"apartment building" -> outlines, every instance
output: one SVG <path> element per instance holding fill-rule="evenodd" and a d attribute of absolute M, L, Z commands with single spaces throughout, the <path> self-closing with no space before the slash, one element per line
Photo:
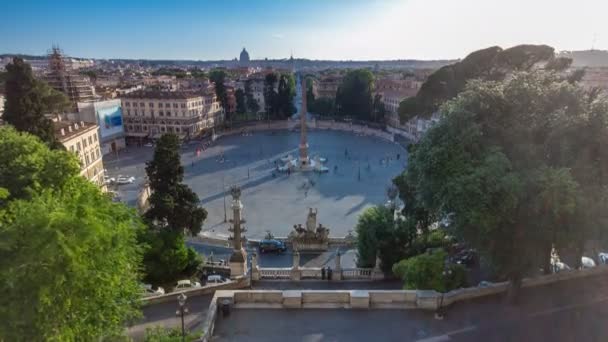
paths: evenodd
<path fill-rule="evenodd" d="M 173 92 L 153 91 L 139 91 L 123 95 L 121 102 L 125 134 L 128 139 L 141 139 L 145 138 L 156 139 L 165 133 L 174 133 L 183 138 L 195 136 L 202 131 L 220 124 L 224 121 L 224 113 L 214 93 L 208 93 L 177 91 Z"/>
<path fill-rule="evenodd" d="M 81 169 L 80 174 L 84 177 L 100 187 L 104 187 L 104 169 L 98 133 L 99 126 L 94 123 L 88 123 L 83 121 L 77 122 L 57 119 L 53 123 L 56 138 L 65 146 L 66 150 L 76 154 L 80 161 Z"/>

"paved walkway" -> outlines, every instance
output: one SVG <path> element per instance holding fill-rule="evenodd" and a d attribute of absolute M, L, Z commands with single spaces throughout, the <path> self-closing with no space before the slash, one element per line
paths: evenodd
<path fill-rule="evenodd" d="M 457 304 L 449 310 L 443 321 L 434 320 L 433 313 L 420 310 L 370 310 L 306 309 L 296 310 L 274 309 L 263 310 L 247 309 L 233 310 L 228 318 L 219 318 L 216 324 L 214 341 L 337 341 L 410 341 L 427 342 L 450 341 L 598 341 L 606 341 L 608 337 L 608 277 L 598 277 L 531 289 L 524 289 L 518 305 L 507 305 L 499 296 Z"/>

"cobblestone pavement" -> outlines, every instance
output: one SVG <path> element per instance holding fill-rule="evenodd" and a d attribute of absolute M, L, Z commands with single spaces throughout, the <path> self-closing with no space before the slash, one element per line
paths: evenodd
<path fill-rule="evenodd" d="M 220 138 L 198 158 L 196 154 L 197 144 L 186 145 L 182 150 L 182 163 L 185 168 L 185 182 L 201 197 L 201 203 L 210 213 L 202 229 L 226 237 L 228 224 L 224 223 L 224 190 L 235 184 L 241 185 L 243 192 L 244 216 L 247 221 L 247 236 L 251 238 L 263 238 L 268 230 L 279 236 L 287 236 L 295 224 L 305 224 L 308 207 L 318 208 L 318 222 L 330 228 L 330 236 L 344 236 L 355 227 L 359 214 L 368 207 L 386 202 L 385 190 L 390 181 L 403 170 L 407 159 L 402 147 L 379 138 L 360 136 L 345 132 L 309 131 L 310 154 L 328 157 L 327 165 L 331 171 L 325 174 L 309 173 L 281 174 L 274 172 L 276 159 L 289 154 L 296 156 L 300 133 L 281 131 L 254 132 L 251 136 L 232 135 Z M 153 147 L 131 147 L 126 151 L 104 157 L 104 163 L 109 176 L 126 175 L 136 177 L 135 183 L 115 187 L 123 201 L 133 206 L 145 175 L 145 162 L 152 158 Z M 231 218 L 230 207 L 230 196 L 226 193 L 227 218 Z M 381 163 L 382 158 L 389 160 Z M 223 153 L 224 162 L 220 157 Z"/>

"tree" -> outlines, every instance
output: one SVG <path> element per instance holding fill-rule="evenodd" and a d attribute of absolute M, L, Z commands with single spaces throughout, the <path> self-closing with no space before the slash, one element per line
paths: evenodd
<path fill-rule="evenodd" d="M 69 179 L 68 175 L 77 175 L 80 169 L 78 159 L 72 154 L 63 150 L 49 150 L 47 146 L 37 138 L 27 133 L 22 133 L 9 126 L 0 127 L 0 174 L 0 188 L 5 188 L 9 192 L 8 200 L 21 199 L 28 199 L 45 189 L 61 189 Z"/>
<path fill-rule="evenodd" d="M 295 82 L 291 74 L 281 74 L 279 80 L 278 86 L 278 90 L 276 102 L 276 111 L 278 115 L 277 118 L 284 119 L 292 115 L 294 112 L 293 96 L 295 95 Z"/>
<path fill-rule="evenodd" d="M 180 145 L 179 138 L 174 134 L 170 133 L 161 135 L 155 149 L 153 159 L 146 164 L 146 171 L 152 193 L 149 200 L 150 207 L 146 214 L 146 218 L 160 228 L 166 228 L 181 233 L 187 232 L 193 235 L 198 234 L 207 215 L 206 209 L 199 207 L 199 197 L 188 186 L 182 183 L 184 170 L 181 165 L 179 151 Z"/>
<path fill-rule="evenodd" d="M 275 86 L 277 82 L 278 78 L 276 73 L 270 73 L 266 74 L 264 81 L 264 91 L 265 111 L 268 118 L 275 118 L 278 111 L 277 104 L 277 93 L 275 90 Z"/>
<path fill-rule="evenodd" d="M 593 93 L 589 93 L 553 74 L 539 72 L 516 72 L 503 81 L 471 81 L 462 93 L 442 107 L 443 117 L 411 151 L 407 170 L 399 181 L 400 193 L 408 194 L 409 208 L 404 214 L 411 215 L 418 210 L 437 220 L 448 219 L 453 231 L 489 258 L 498 273 L 498 278 L 511 280 L 510 298 L 515 298 L 524 274 L 547 265 L 551 246 L 568 246 L 576 252 L 575 260 L 580 260 L 584 241 L 597 235 L 595 227 L 605 226 L 607 206 L 604 175 L 608 173 L 608 152 L 600 146 L 608 140 L 608 100 Z"/>
<path fill-rule="evenodd" d="M 357 250 L 359 267 L 373 267 L 376 260 L 376 256 L 379 256 L 381 261 L 381 268 L 385 271 L 390 271 L 393 264 L 410 255 L 413 244 L 416 238 L 416 227 L 409 222 L 402 220 L 395 220 L 393 214 L 392 210 L 384 206 L 376 206 L 368 209 L 360 215 L 356 228 L 357 236 Z"/>
<path fill-rule="evenodd" d="M 473 52 L 457 63 L 445 66 L 432 73 L 422 85 L 416 96 L 403 100 L 399 107 L 399 111 L 401 122 L 405 122 L 416 116 L 428 117 L 437 110 L 446 101 L 453 98 L 464 89 L 468 81 L 474 79 L 495 80 L 502 80 L 508 74 L 514 71 L 522 71 L 531 70 L 537 63 L 545 61 L 551 67 L 564 67 L 565 60 L 551 62 L 555 59 L 554 48 L 544 45 L 519 45 L 508 49 L 503 49 L 495 46 Z"/>
<path fill-rule="evenodd" d="M 384 104 L 382 101 L 382 95 L 377 93 L 374 97 L 373 104 L 373 115 L 372 120 L 375 122 L 381 122 L 384 118 L 386 111 Z"/>
<path fill-rule="evenodd" d="M 138 315 L 137 304 L 141 294 L 139 283 L 141 252 L 136 240 L 136 235 L 142 225 L 136 213 L 122 204 L 113 203 L 109 197 L 101 193 L 97 187 L 76 174 L 65 174 L 69 179 L 60 190 L 46 189 L 29 200 L 18 199 L 11 202 L 0 225 L 0 338 L 7 341 L 28 340 L 93 340 L 121 334 L 127 321 Z"/>
<path fill-rule="evenodd" d="M 237 89 L 235 93 L 236 101 L 236 112 L 240 114 L 243 114 L 247 112 L 246 99 L 245 92 L 241 89 Z"/>
<path fill-rule="evenodd" d="M 245 81 L 244 89 L 245 88 L 246 103 L 248 111 L 252 112 L 253 113 L 258 113 L 260 109 L 260 107 L 258 101 L 254 98 L 253 94 L 252 85 L 252 80 L 249 79 Z"/>
<path fill-rule="evenodd" d="M 154 284 L 168 285 L 181 278 L 193 276 L 201 260 L 195 250 L 185 246 L 184 233 L 195 235 L 199 233 L 203 223 L 207 216 L 207 211 L 199 205 L 199 198 L 187 185 L 183 184 L 183 168 L 180 163 L 179 146 L 179 138 L 174 134 L 163 134 L 156 145 L 153 159 L 147 163 L 146 169 L 152 193 L 149 200 L 150 206 L 145 215 L 148 225 L 148 230 L 139 236 L 139 240 L 150 247 L 144 256 L 145 279 Z"/>
<path fill-rule="evenodd" d="M 227 91 L 225 85 L 226 71 L 219 69 L 214 69 L 209 74 L 209 79 L 214 83 L 216 96 L 225 112 L 227 112 L 228 108 L 228 98 Z"/>
<path fill-rule="evenodd" d="M 372 96 L 374 85 L 374 76 L 369 70 L 363 69 L 357 69 L 348 72 L 343 79 L 336 96 L 336 105 L 338 109 L 338 115 L 345 116 L 350 116 L 362 120 L 371 121 L 373 113 L 373 101 Z"/>
<path fill-rule="evenodd" d="M 144 342 L 183 342 L 181 329 L 176 328 L 168 329 L 160 326 L 156 326 L 153 328 L 148 328 L 145 333 Z M 192 342 L 198 340 L 199 335 L 198 337 L 196 333 L 191 333 L 186 336 L 185 341 Z"/>
<path fill-rule="evenodd" d="M 442 249 L 422 254 L 401 261 L 395 264 L 392 269 L 394 274 L 404 280 L 404 289 L 433 290 L 441 292 L 445 292 L 466 286 L 466 276 L 464 267 L 462 265 L 450 264 L 446 264 L 447 253 Z"/>
<path fill-rule="evenodd" d="M 7 71 L 5 87 L 6 93 L 6 101 L 3 119 L 7 123 L 15 127 L 17 130 L 27 132 L 36 135 L 48 145 L 53 148 L 58 148 L 62 145 L 56 141 L 52 123 L 45 115 L 50 113 L 63 111 L 69 107 L 69 101 L 64 94 L 51 88 L 45 83 L 34 78 L 31 67 L 20 58 L 14 58 L 12 63 L 9 63 L 6 67 Z"/>

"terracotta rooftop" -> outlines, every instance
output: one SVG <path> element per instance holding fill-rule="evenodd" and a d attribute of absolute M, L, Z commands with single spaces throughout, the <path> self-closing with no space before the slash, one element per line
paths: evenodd
<path fill-rule="evenodd" d="M 79 135 L 94 129 L 98 129 L 98 125 L 94 123 L 90 123 L 82 121 L 78 122 L 70 121 L 53 121 L 54 132 L 56 137 L 60 142 L 64 142 L 69 140 Z"/>

